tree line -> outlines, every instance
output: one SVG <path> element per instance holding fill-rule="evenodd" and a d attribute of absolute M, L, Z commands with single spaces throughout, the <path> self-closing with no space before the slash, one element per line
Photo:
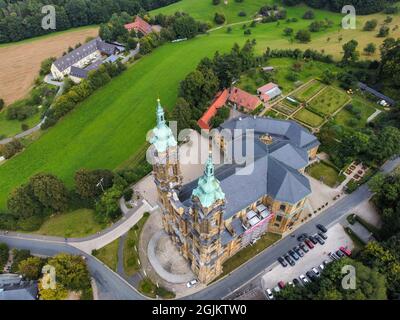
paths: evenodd
<path fill-rule="evenodd" d="M 290 6 L 294 6 L 299 4 L 304 3 L 311 7 L 320 9 L 327 8 L 333 11 L 337 12 L 341 12 L 342 8 L 347 5 L 352 5 L 355 7 L 357 14 L 365 15 L 373 13 L 381 12 L 386 8 L 391 6 L 394 3 L 399 1 L 397 0 L 283 0 L 283 4 Z"/>
<path fill-rule="evenodd" d="M 0 0 L 0 43 L 4 43 L 17 41 L 57 31 L 65 30 L 70 28 L 103 23 L 109 21 L 113 13 L 127 12 L 128 14 L 133 15 L 168 5 L 180 0 L 28 0 L 17 1 L 11 0 Z M 45 5 L 54 5 L 56 14 L 56 30 L 50 29 L 46 30 L 41 27 L 42 21 L 46 14 L 41 13 L 41 8 Z"/>

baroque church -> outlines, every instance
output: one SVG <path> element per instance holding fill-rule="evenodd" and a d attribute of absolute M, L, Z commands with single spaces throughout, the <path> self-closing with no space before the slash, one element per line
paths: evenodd
<path fill-rule="evenodd" d="M 205 164 L 203 176 L 183 186 L 178 154 L 178 145 L 171 129 L 167 126 L 163 109 L 158 99 L 157 112 L 157 125 L 151 132 L 149 139 L 153 164 L 153 175 L 158 193 L 164 230 L 169 235 L 183 257 L 189 261 L 192 270 L 201 282 L 208 283 L 218 277 L 223 271 L 223 263 L 239 251 L 258 239 L 266 232 L 274 233 L 284 236 L 305 216 L 306 199 L 311 193 L 310 181 L 303 175 L 305 169 L 316 156 L 320 143 L 314 135 L 294 121 L 267 118 L 249 117 L 231 119 L 222 124 L 220 128 L 226 131 L 241 130 L 242 134 L 234 139 L 241 139 L 243 144 L 249 143 L 250 139 L 254 146 L 250 171 L 247 164 L 223 164 L 216 168 L 213 163 L 211 154 Z M 221 134 L 217 144 L 223 154 L 229 148 L 229 142 Z M 253 134 L 249 135 L 247 129 L 252 129 Z"/>

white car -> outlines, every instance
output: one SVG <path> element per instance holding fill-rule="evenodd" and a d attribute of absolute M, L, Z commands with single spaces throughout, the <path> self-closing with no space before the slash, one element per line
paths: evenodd
<path fill-rule="evenodd" d="M 320 264 L 319 267 L 319 268 L 322 272 L 325 268 L 325 265 L 324 264 Z"/>
<path fill-rule="evenodd" d="M 320 273 L 318 269 L 314 267 L 313 266 L 312 271 L 317 275 L 315 276 L 320 276 Z"/>
<path fill-rule="evenodd" d="M 187 288 L 190 288 L 196 285 L 198 282 L 196 279 L 194 279 L 190 281 L 186 284 Z"/>
<path fill-rule="evenodd" d="M 267 298 L 270 300 L 274 299 L 274 297 L 272 291 L 269 289 L 266 290 Z"/>
<path fill-rule="evenodd" d="M 306 276 L 302 274 L 299 276 L 300 279 L 304 284 L 308 284 L 310 281 L 305 277 Z"/>

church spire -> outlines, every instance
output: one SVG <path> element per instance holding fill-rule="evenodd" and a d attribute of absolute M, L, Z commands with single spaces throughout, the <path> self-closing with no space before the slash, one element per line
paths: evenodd
<path fill-rule="evenodd" d="M 157 119 L 157 127 L 159 128 L 166 124 L 165 119 L 165 114 L 163 109 L 161 105 L 160 99 L 158 97 L 157 102 L 157 113 L 156 111 Z"/>
<path fill-rule="evenodd" d="M 212 158 L 212 153 L 210 150 L 209 155 L 209 156 L 207 160 L 204 172 L 204 176 L 210 179 L 214 178 L 214 172 L 215 170 Z"/>

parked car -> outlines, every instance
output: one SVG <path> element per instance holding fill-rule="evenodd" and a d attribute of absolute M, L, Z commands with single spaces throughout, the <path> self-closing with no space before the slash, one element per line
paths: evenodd
<path fill-rule="evenodd" d="M 326 227 L 321 224 L 317 224 L 316 226 L 318 229 L 324 233 L 328 232 L 327 231 Z"/>
<path fill-rule="evenodd" d="M 318 242 L 315 238 L 314 236 L 309 236 L 309 240 L 315 245 L 319 243 Z"/>
<path fill-rule="evenodd" d="M 295 286 L 293 282 L 288 282 L 288 286 L 295 287 Z"/>
<path fill-rule="evenodd" d="M 298 247 L 297 246 L 293 248 L 293 251 L 297 253 L 300 257 L 303 257 L 304 256 L 304 252 Z"/>
<path fill-rule="evenodd" d="M 320 276 L 320 273 L 318 269 L 314 267 L 313 266 L 312 270 L 315 274 L 316 276 Z"/>
<path fill-rule="evenodd" d="M 280 264 L 284 267 L 287 267 L 288 265 L 284 258 L 283 257 L 279 257 L 278 260 Z"/>
<path fill-rule="evenodd" d="M 352 252 L 347 247 L 343 247 L 343 246 L 339 248 L 343 253 L 349 257 L 350 257 Z"/>
<path fill-rule="evenodd" d="M 307 271 L 309 272 L 306 272 L 307 277 L 312 281 L 314 281 L 318 278 L 317 277 L 312 271 Z"/>
<path fill-rule="evenodd" d="M 293 284 L 296 286 L 300 284 L 300 281 L 296 278 L 293 279 Z"/>
<path fill-rule="evenodd" d="M 289 250 L 288 252 L 291 257 L 295 260 L 297 261 L 300 258 L 297 253 L 292 250 Z"/>
<path fill-rule="evenodd" d="M 318 236 L 325 240 L 328 238 L 327 235 L 321 232 L 318 232 Z"/>
<path fill-rule="evenodd" d="M 286 255 L 284 256 L 285 260 L 289 263 L 289 265 L 293 266 L 295 265 L 295 261 L 288 255 Z"/>
<path fill-rule="evenodd" d="M 319 244 L 324 245 L 325 243 L 325 242 L 319 235 L 315 235 L 314 237 L 317 241 Z"/>
<path fill-rule="evenodd" d="M 340 259 L 338 258 L 340 257 L 336 256 L 336 254 L 332 252 L 331 251 L 328 255 L 333 261 L 336 260 Z"/>
<path fill-rule="evenodd" d="M 305 253 L 309 252 L 309 250 L 307 246 L 303 243 L 300 243 L 299 246 Z"/>
<path fill-rule="evenodd" d="M 305 277 L 306 276 L 302 274 L 299 276 L 300 279 L 304 284 L 308 284 L 310 281 Z"/>
<path fill-rule="evenodd" d="M 285 287 L 285 283 L 283 281 L 279 281 L 281 282 L 278 282 L 278 285 L 280 289 L 283 289 Z"/>
<path fill-rule="evenodd" d="M 276 293 L 279 293 L 280 292 L 280 288 L 281 287 L 277 286 L 272 290 Z"/>
<path fill-rule="evenodd" d="M 297 237 L 297 240 L 300 242 L 304 241 L 308 236 L 308 234 L 306 233 L 305 233 L 301 234 L 301 235 Z"/>
<path fill-rule="evenodd" d="M 309 238 L 305 239 L 305 242 L 307 246 L 311 249 L 315 248 L 314 247 L 314 246 L 313 242 L 309 239 L 307 239 Z"/>
<path fill-rule="evenodd" d="M 196 279 L 194 279 L 190 281 L 185 285 L 189 288 L 190 288 L 196 285 L 198 282 Z"/>
<path fill-rule="evenodd" d="M 327 266 L 330 262 L 328 260 L 324 260 L 323 263 L 324 266 Z"/>
<path fill-rule="evenodd" d="M 267 289 L 266 292 L 267 298 L 270 300 L 274 299 L 274 297 L 272 291 L 269 289 Z"/>
<path fill-rule="evenodd" d="M 325 265 L 323 263 L 319 265 L 319 268 L 322 272 L 325 268 Z"/>
<path fill-rule="evenodd" d="M 335 252 L 338 257 L 340 258 L 344 257 L 345 254 L 340 250 L 338 250 Z"/>

